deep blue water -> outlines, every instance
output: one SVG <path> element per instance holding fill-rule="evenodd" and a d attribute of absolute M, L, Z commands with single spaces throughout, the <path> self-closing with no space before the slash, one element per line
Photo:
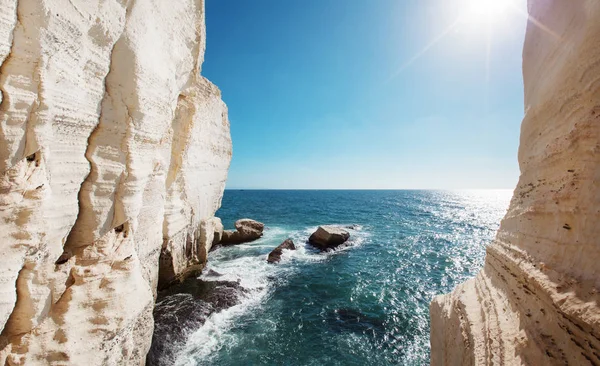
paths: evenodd
<path fill-rule="evenodd" d="M 176 363 L 186 365 L 429 365 L 429 303 L 435 295 L 451 291 L 455 285 L 474 275 L 482 267 L 486 246 L 493 237 L 510 201 L 511 191 L 246 191 L 227 190 L 218 214 L 226 228 L 232 228 L 236 219 L 247 217 L 261 221 L 267 225 L 264 237 L 253 243 L 218 249 L 210 253 L 208 268 L 223 274 L 220 279 L 239 281 L 248 293 L 241 304 L 211 316 L 201 329 L 193 330 Z M 351 233 L 350 246 L 334 252 L 320 253 L 304 242 L 319 224 L 358 225 Z M 299 250 L 286 252 L 278 265 L 266 264 L 267 254 L 287 237 L 292 237 Z"/>

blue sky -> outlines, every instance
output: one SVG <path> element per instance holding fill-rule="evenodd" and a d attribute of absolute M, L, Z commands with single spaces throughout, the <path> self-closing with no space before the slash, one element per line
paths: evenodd
<path fill-rule="evenodd" d="M 472 13 L 467 0 L 206 0 L 207 46 L 203 74 L 218 86 L 229 109 L 233 147 L 233 158 L 226 188 L 329 189 L 408 189 L 513 188 L 518 178 L 517 150 L 523 109 L 521 55 L 526 20 L 521 14 L 511 11 L 489 17 Z"/>

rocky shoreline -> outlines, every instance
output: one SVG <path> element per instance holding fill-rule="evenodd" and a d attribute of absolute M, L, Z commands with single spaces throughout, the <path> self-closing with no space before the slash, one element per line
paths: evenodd
<path fill-rule="evenodd" d="M 246 291 L 238 282 L 217 280 L 222 275 L 212 270 L 207 271 L 204 277 L 212 278 L 204 280 L 199 277 L 205 266 L 191 273 L 185 278 L 173 282 L 168 286 L 158 292 L 155 307 L 153 312 L 154 322 L 154 329 L 151 346 L 146 359 L 146 366 L 153 366 L 170 365 L 175 362 L 176 354 L 185 343 L 191 332 L 200 328 L 212 314 L 217 313 L 240 303 Z M 263 236 L 264 224 L 250 219 L 241 219 L 235 222 L 236 231 L 224 230 L 221 241 L 214 243 L 212 250 L 233 245 L 251 242 L 256 240 Z M 349 239 L 350 235 L 347 231 L 340 227 L 325 225 L 320 227 L 305 241 L 321 251 L 331 250 L 344 243 Z M 295 245 L 291 239 L 287 239 L 270 252 L 266 261 L 274 264 L 280 261 L 283 250 L 296 250 Z M 342 310 L 341 315 L 347 314 Z"/>
<path fill-rule="evenodd" d="M 202 326 L 211 314 L 218 312 L 238 304 L 245 291 L 237 282 L 225 281 L 204 281 L 198 278 L 191 277 L 178 284 L 172 286 L 165 290 L 158 293 L 156 305 L 153 312 L 154 320 L 154 330 L 151 347 L 146 360 L 146 366 L 172 365 L 175 360 L 175 353 L 185 342 L 190 333 Z"/>

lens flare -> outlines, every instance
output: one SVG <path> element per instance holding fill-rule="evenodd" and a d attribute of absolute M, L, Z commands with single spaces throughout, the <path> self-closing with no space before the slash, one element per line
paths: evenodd
<path fill-rule="evenodd" d="M 467 21 L 479 23 L 491 23 L 503 18 L 506 14 L 514 5 L 513 1 L 509 0 L 471 0 L 467 5 L 464 15 Z"/>

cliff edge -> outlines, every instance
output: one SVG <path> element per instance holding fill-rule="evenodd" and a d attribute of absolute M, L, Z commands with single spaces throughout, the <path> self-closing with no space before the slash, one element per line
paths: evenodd
<path fill-rule="evenodd" d="M 204 1 L 200 0 L 0 0 L 0 243 L 2 262 L 0 273 L 0 365 L 66 364 L 89 365 L 141 365 L 150 346 L 153 326 L 152 314 L 158 281 L 168 283 L 189 269 L 203 267 L 215 233 L 223 228 L 213 215 L 220 205 L 231 156 L 231 141 L 226 107 L 217 88 L 200 75 L 205 47 Z"/>
<path fill-rule="evenodd" d="M 475 278 L 460 285 L 450 294 L 435 298 L 431 304 L 431 365 L 600 365 L 600 46 L 600 1 L 529 0 L 528 8 L 530 16 L 523 53 L 523 67 L 526 113 L 522 124 L 519 157 L 521 175 L 508 211 L 493 242 L 488 248 L 484 269 Z"/>

